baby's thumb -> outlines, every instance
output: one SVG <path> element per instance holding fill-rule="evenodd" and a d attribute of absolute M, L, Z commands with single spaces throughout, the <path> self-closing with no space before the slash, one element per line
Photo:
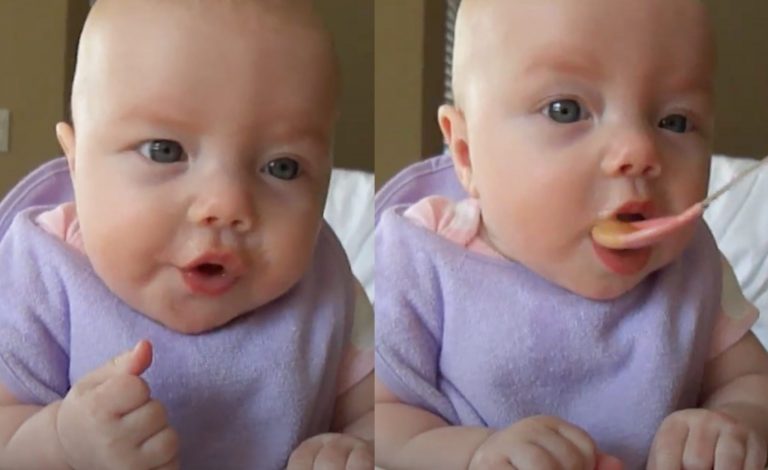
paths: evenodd
<path fill-rule="evenodd" d="M 599 453 L 597 456 L 597 462 L 594 470 L 622 470 L 623 466 L 622 462 L 617 458 L 613 456 L 606 454 Z"/>
<path fill-rule="evenodd" d="M 138 376 L 148 369 L 152 362 L 153 352 L 151 343 L 146 340 L 142 340 L 131 350 L 123 353 L 113 359 L 113 365 L 117 372 L 125 373 Z"/>

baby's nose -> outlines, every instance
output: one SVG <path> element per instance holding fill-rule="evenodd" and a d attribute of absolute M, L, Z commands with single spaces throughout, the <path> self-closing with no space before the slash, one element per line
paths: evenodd
<path fill-rule="evenodd" d="M 659 159 L 657 146 L 653 136 L 650 132 L 636 130 L 632 132 L 626 132 L 616 137 L 602 163 L 603 171 L 610 176 L 638 177 L 653 178 L 658 177 L 661 173 L 661 163 Z"/>
<path fill-rule="evenodd" d="M 240 233 L 245 233 L 253 229 L 254 223 L 254 212 L 251 192 L 241 185 L 233 185 L 228 187 L 218 186 L 208 188 L 202 196 L 198 197 L 189 210 L 190 221 L 201 226 L 218 229 L 228 228 Z"/>

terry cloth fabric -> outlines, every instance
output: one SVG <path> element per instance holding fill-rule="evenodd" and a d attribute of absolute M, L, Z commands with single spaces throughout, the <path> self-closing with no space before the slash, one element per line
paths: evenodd
<path fill-rule="evenodd" d="M 425 409 L 445 419 L 449 424 L 503 428 L 525 417 L 540 414 L 556 415 L 585 429 L 604 451 L 620 457 L 628 469 L 642 468 L 658 425 L 672 411 L 697 405 L 703 371 L 720 302 L 720 259 L 713 238 L 702 222 L 693 241 L 678 261 L 655 273 L 625 295 L 611 301 L 595 301 L 581 297 L 544 280 L 520 264 L 472 252 L 404 219 L 402 205 L 384 212 L 376 230 L 376 252 L 377 266 L 377 287 L 380 293 L 376 308 L 376 376 L 403 402 Z"/>
<path fill-rule="evenodd" d="M 0 380 L 21 402 L 42 405 L 61 399 L 78 379 L 146 338 L 154 345 L 153 365 L 143 374 L 154 397 L 166 406 L 170 423 L 180 434 L 182 467 L 206 469 L 283 468 L 291 451 L 305 438 L 330 429 L 343 350 L 351 331 L 354 306 L 353 278 L 340 244 L 326 225 L 321 231 L 311 268 L 295 287 L 279 299 L 216 330 L 198 335 L 185 335 L 166 328 L 130 308 L 106 288 L 82 254 L 34 224 L 40 208 L 21 212 L 0 244 L 4 268 L 0 274 L 0 292 L 4 312 L 0 319 Z"/>

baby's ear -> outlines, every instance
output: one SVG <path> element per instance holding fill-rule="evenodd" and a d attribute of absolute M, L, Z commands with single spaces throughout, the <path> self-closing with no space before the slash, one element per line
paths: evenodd
<path fill-rule="evenodd" d="M 55 128 L 57 138 L 62 149 L 67 159 L 68 165 L 71 173 L 74 174 L 75 168 L 75 136 L 73 127 L 69 124 L 65 122 L 58 122 Z"/>
<path fill-rule="evenodd" d="M 467 193 L 474 198 L 478 196 L 473 183 L 471 162 L 467 132 L 466 120 L 462 111 L 455 107 L 450 105 L 442 105 L 438 111 L 438 121 L 445 141 L 450 151 L 457 177 Z"/>

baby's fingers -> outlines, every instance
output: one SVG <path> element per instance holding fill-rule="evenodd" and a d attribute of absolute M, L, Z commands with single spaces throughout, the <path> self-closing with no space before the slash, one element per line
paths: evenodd
<path fill-rule="evenodd" d="M 712 469 L 715 461 L 715 450 L 720 438 L 720 429 L 717 421 L 698 418 L 698 419 L 688 426 L 688 434 L 685 441 L 682 459 L 682 467 L 687 468 L 696 469 L 700 468 L 707 469 Z M 730 468 L 740 468 L 743 460 L 743 453 L 739 458 L 739 466 Z M 727 449 L 733 449 L 730 445 Z"/>
<path fill-rule="evenodd" d="M 744 467 L 745 470 L 763 470 L 766 466 L 766 462 L 768 459 L 768 452 L 766 448 L 766 443 L 753 434 L 750 434 L 748 441 Z"/>
<path fill-rule="evenodd" d="M 623 463 L 617 458 L 613 456 L 606 454 L 599 453 L 597 457 L 597 462 L 594 470 L 623 470 Z"/>
<path fill-rule="evenodd" d="M 649 455 L 647 469 L 650 470 L 679 470 L 682 466 L 683 453 L 685 448 L 685 444 L 689 431 L 688 424 L 682 420 L 668 420 L 663 422 L 654 439 Z"/>
<path fill-rule="evenodd" d="M 551 457 L 556 461 L 556 466 L 552 468 L 563 469 L 570 469 L 595 470 L 595 448 L 588 436 L 586 436 L 588 440 L 578 439 L 579 445 L 550 428 L 549 434 L 545 431 L 535 438 L 535 444 L 546 450 Z"/>
<path fill-rule="evenodd" d="M 310 439 L 301 443 L 292 453 L 287 464 L 286 470 L 311 470 L 313 467 L 315 459 L 320 450 L 323 446 L 323 441 L 316 439 Z"/>
<path fill-rule="evenodd" d="M 343 445 L 341 441 L 337 440 L 333 440 L 328 442 L 321 447 L 314 460 L 314 466 L 308 468 L 327 470 L 345 470 L 346 468 L 347 460 L 351 449 L 348 447 Z"/>
<path fill-rule="evenodd" d="M 372 470 L 374 467 L 374 460 L 372 450 L 370 447 L 364 446 L 358 446 L 353 449 L 347 460 L 346 470 Z"/>
<path fill-rule="evenodd" d="M 141 444 L 139 448 L 140 454 L 140 459 L 143 468 L 165 468 L 169 465 L 179 465 L 173 463 L 178 460 L 179 442 L 179 438 L 175 430 L 169 427 L 165 427 L 164 429 L 152 436 Z"/>
<path fill-rule="evenodd" d="M 121 431 L 127 441 L 139 443 L 144 441 L 156 434 L 168 426 L 167 414 L 163 405 L 158 400 L 150 400 L 150 401 L 124 416 L 120 423 Z"/>
<path fill-rule="evenodd" d="M 528 442 L 518 447 L 510 456 L 509 461 L 513 468 L 521 470 L 559 470 L 563 468 L 561 462 L 546 448 L 537 442 Z"/>
<path fill-rule="evenodd" d="M 89 389 L 94 388 L 117 375 L 126 374 L 136 376 L 140 375 L 151 365 L 153 353 L 151 344 L 147 341 L 141 340 L 133 349 L 123 352 L 97 369 L 90 372 L 77 383 L 80 387 Z"/>
<path fill-rule="evenodd" d="M 716 445 L 714 470 L 728 470 L 733 469 L 756 470 L 762 470 L 765 468 L 766 456 L 766 446 L 754 434 L 740 430 L 729 429 L 722 432 Z"/>
<path fill-rule="evenodd" d="M 179 459 L 174 459 L 174 460 L 168 463 L 158 467 L 155 467 L 151 470 L 180 470 L 180 464 L 178 460 Z"/>
<path fill-rule="evenodd" d="M 150 390 L 148 385 L 142 378 L 131 375 L 124 374 L 113 377 L 100 385 L 93 390 L 90 396 L 95 410 L 100 410 L 111 418 L 119 418 L 141 407 L 150 401 Z"/>
<path fill-rule="evenodd" d="M 583 468 L 591 470 L 598 468 L 596 458 L 598 454 L 596 444 L 586 431 L 566 422 L 559 422 L 556 429 L 560 436 L 577 449 L 583 463 Z"/>

